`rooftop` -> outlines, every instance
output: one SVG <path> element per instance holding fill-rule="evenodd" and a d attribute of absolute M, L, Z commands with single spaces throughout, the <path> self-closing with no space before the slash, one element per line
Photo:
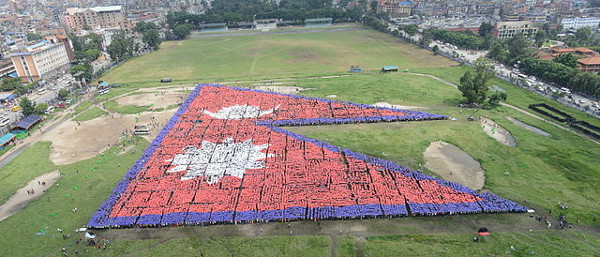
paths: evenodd
<path fill-rule="evenodd" d="M 583 65 L 600 65 L 600 56 L 595 57 L 585 58 L 577 60 L 577 62 Z"/>
<path fill-rule="evenodd" d="M 122 6 L 106 6 L 104 7 L 98 7 L 88 8 L 91 10 L 97 12 L 107 12 L 120 11 L 122 10 Z"/>

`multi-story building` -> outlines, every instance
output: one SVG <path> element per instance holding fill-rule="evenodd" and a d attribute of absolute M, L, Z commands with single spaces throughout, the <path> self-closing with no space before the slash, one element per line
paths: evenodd
<path fill-rule="evenodd" d="M 511 38 L 518 34 L 522 34 L 526 37 L 533 37 L 537 32 L 538 28 L 534 26 L 531 21 L 515 21 L 513 22 L 498 22 L 495 29 L 493 30 L 493 34 L 499 39 Z"/>
<path fill-rule="evenodd" d="M 19 77 L 25 82 L 30 82 L 48 77 L 51 77 L 67 69 L 69 65 L 69 59 L 66 48 L 64 43 L 59 40 L 44 40 L 20 50 L 12 52 L 10 54 L 11 59 Z"/>
<path fill-rule="evenodd" d="M 564 18 L 561 22 L 562 25 L 564 29 L 571 29 L 575 30 L 586 27 L 589 27 L 593 29 L 597 28 L 600 24 L 600 17 L 576 17 L 574 18 Z"/>
<path fill-rule="evenodd" d="M 122 6 L 106 6 L 108 7 L 80 8 L 68 8 L 66 15 L 63 16 L 63 24 L 72 32 L 77 32 L 86 28 L 90 29 L 105 28 L 111 28 L 118 27 L 124 30 L 129 30 L 133 28 L 133 23 L 125 17 L 125 13 Z"/>
<path fill-rule="evenodd" d="M 411 12 L 412 3 L 410 1 L 390 0 L 379 0 L 377 6 L 377 12 L 383 12 L 388 13 L 391 18 L 397 18 L 406 17 L 410 16 Z"/>

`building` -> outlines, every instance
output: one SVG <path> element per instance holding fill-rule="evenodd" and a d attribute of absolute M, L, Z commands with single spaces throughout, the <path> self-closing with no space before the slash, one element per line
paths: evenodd
<path fill-rule="evenodd" d="M 201 32 L 213 32 L 228 31 L 229 29 L 227 25 L 227 23 L 211 23 L 207 24 L 199 24 L 198 27 L 199 27 Z"/>
<path fill-rule="evenodd" d="M 331 18 L 315 18 L 313 19 L 305 19 L 305 27 L 329 27 L 333 26 L 333 19 Z"/>
<path fill-rule="evenodd" d="M 557 55 L 564 54 L 574 54 L 582 56 L 595 56 L 596 52 L 595 51 L 585 47 L 578 47 L 576 48 L 550 48 L 550 52 Z"/>
<path fill-rule="evenodd" d="M 277 25 L 278 21 L 277 19 L 256 19 L 258 20 L 254 20 L 253 25 L 254 28 L 258 30 L 266 30 L 277 29 Z"/>
<path fill-rule="evenodd" d="M 600 56 L 595 56 L 597 57 L 592 57 L 580 59 L 577 60 L 579 66 L 579 70 L 584 71 L 596 72 L 600 72 Z"/>
<path fill-rule="evenodd" d="M 62 35 L 54 35 L 50 36 L 45 36 L 44 39 L 47 40 L 62 42 L 64 44 L 67 54 L 69 61 L 70 62 L 71 62 L 75 61 L 74 52 L 73 48 L 72 43 L 68 36 Z"/>
<path fill-rule="evenodd" d="M 538 28 L 534 26 L 531 21 L 517 21 L 513 22 L 498 22 L 495 29 L 493 30 L 493 34 L 499 39 L 504 39 L 511 38 L 518 34 L 522 34 L 526 37 L 533 37 L 537 32 Z"/>
<path fill-rule="evenodd" d="M 68 8 L 66 13 L 63 17 L 63 23 L 65 27 L 72 32 L 77 32 L 84 29 L 91 29 L 106 28 L 119 27 L 119 28 L 127 31 L 133 29 L 134 25 L 130 20 L 126 19 L 124 10 L 122 6 L 108 6 L 106 7 L 82 8 Z"/>
<path fill-rule="evenodd" d="M 377 11 L 380 12 L 384 12 L 388 13 L 390 18 L 397 18 L 406 17 L 410 16 L 411 12 L 412 3 L 408 1 L 390 0 L 379 0 L 377 6 Z"/>
<path fill-rule="evenodd" d="M 31 82 L 48 77 L 51 77 L 67 69 L 69 65 L 69 59 L 66 48 L 64 43 L 59 40 L 44 40 L 20 50 L 14 51 L 10 53 L 11 60 L 19 77 L 25 82 Z"/>
<path fill-rule="evenodd" d="M 584 18 L 576 17 L 574 18 L 566 18 L 561 21 L 561 23 L 564 29 L 568 29 L 577 30 L 585 27 L 589 27 L 593 29 L 597 28 L 600 24 L 600 17 L 586 17 Z"/>

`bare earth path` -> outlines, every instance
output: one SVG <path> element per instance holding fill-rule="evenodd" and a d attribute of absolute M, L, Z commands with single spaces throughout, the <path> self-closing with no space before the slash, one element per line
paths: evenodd
<path fill-rule="evenodd" d="M 475 190 L 480 190 L 483 188 L 485 181 L 485 172 L 481 167 L 479 163 L 468 154 L 452 144 L 440 141 L 436 141 L 431 143 L 424 153 L 424 157 L 426 161 L 425 167 L 439 175 L 444 179 L 461 184 Z"/>
<path fill-rule="evenodd" d="M 484 117 L 482 117 L 480 121 L 483 129 L 489 136 L 493 138 L 497 141 L 507 146 L 514 147 L 517 145 L 515 138 L 505 129 L 496 124 L 494 121 Z"/>
<path fill-rule="evenodd" d="M 14 214 L 22 208 L 26 206 L 28 202 L 29 202 L 41 196 L 44 192 L 44 190 L 52 186 L 60 177 L 60 172 L 57 170 L 52 172 L 41 175 L 28 182 L 25 186 L 17 190 L 15 194 L 10 197 L 7 202 L 0 206 L 0 221 L 2 221 Z M 27 191 L 34 189 L 34 194 L 28 194 Z M 45 186 L 41 185 L 40 182 L 45 182 Z"/>

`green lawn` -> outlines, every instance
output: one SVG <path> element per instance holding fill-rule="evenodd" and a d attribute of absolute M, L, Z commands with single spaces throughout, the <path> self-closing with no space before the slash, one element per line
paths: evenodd
<path fill-rule="evenodd" d="M 389 256 L 399 256 L 400 251 L 402 256 L 557 256 L 597 256 L 600 250 L 600 239 L 575 231 L 536 231 L 528 233 L 492 233 L 486 242 L 473 243 L 473 235 L 440 234 L 436 235 L 406 235 L 369 237 L 362 244 L 361 250 L 364 256 L 376 256 L 380 257 Z M 338 255 L 341 256 L 359 256 L 351 254 Z"/>
<path fill-rule="evenodd" d="M 35 144 L 19 156 L 0 171 L 0 196 L 4 201 L 26 182 L 42 174 L 59 169 L 62 175 L 53 187 L 49 188 L 46 193 L 36 200 L 30 203 L 16 214 L 1 222 L 0 227 L 0 256 L 59 256 L 61 247 L 72 247 L 74 240 L 63 240 L 55 229 L 60 228 L 66 233 L 76 237 L 75 229 L 86 225 L 90 217 L 111 192 L 129 166 L 137 159 L 139 155 L 148 144 L 145 140 L 139 138 L 128 144 L 135 147 L 123 154 L 118 154 L 119 147 L 113 147 L 106 152 L 104 157 L 99 156 L 85 161 L 63 166 L 56 166 L 48 161 L 49 150 L 50 144 L 45 142 Z M 41 231 L 45 231 L 46 235 L 35 235 Z M 72 208 L 78 208 L 78 212 L 72 212 Z"/>
<path fill-rule="evenodd" d="M 89 108 L 90 108 L 92 104 L 91 101 L 84 101 L 78 104 L 78 105 L 74 107 L 72 115 L 75 116 Z"/>
<path fill-rule="evenodd" d="M 73 120 L 78 121 L 86 121 L 94 119 L 102 116 L 106 114 L 106 112 L 97 107 L 93 107 L 89 109 L 82 112 L 74 118 L 73 119 Z"/>
<path fill-rule="evenodd" d="M 365 69 L 377 70 L 386 65 L 398 65 L 403 68 L 430 67 L 443 67 L 457 64 L 449 60 L 403 42 L 389 35 L 370 30 L 330 32 L 320 32 L 305 34 L 265 35 L 229 37 L 199 38 L 184 41 L 166 42 L 161 45 L 161 49 L 154 53 L 136 58 L 116 67 L 101 78 L 112 83 L 141 85 L 156 84 L 162 77 L 174 78 L 173 84 L 217 81 L 225 79 L 229 81 L 242 78 L 255 77 L 263 77 L 267 78 L 304 76 L 308 74 L 317 74 L 338 73 L 347 71 L 351 65 L 359 65 Z"/>

